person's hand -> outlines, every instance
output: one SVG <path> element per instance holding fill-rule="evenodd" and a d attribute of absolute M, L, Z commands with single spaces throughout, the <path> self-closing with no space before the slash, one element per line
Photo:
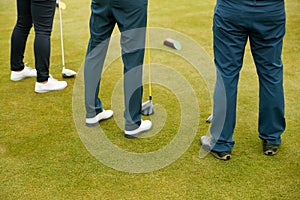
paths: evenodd
<path fill-rule="evenodd" d="M 59 8 L 59 0 L 56 0 L 56 7 Z"/>

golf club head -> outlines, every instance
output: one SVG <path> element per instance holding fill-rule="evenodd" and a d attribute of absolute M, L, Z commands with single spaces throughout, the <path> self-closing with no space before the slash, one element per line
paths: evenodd
<path fill-rule="evenodd" d="M 213 119 L 213 115 L 210 115 L 206 120 L 207 123 L 211 123 Z"/>
<path fill-rule="evenodd" d="M 74 71 L 69 69 L 63 68 L 62 73 L 63 78 L 69 78 L 74 77 L 77 73 Z"/>
<path fill-rule="evenodd" d="M 142 104 L 142 115 L 147 116 L 154 114 L 154 107 L 152 103 L 152 100 L 149 100 L 145 102 Z"/>
<path fill-rule="evenodd" d="M 56 7 L 61 9 L 64 10 L 66 9 L 66 4 L 65 3 L 60 1 L 61 2 L 56 2 Z"/>

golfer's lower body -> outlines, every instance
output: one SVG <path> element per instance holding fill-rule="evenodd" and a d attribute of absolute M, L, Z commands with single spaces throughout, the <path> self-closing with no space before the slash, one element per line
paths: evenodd
<path fill-rule="evenodd" d="M 124 95 L 125 109 L 124 113 L 125 123 L 125 136 L 131 138 L 137 137 L 142 133 L 150 129 L 153 124 L 148 120 L 145 121 L 141 120 L 141 109 L 143 89 L 142 84 L 142 71 L 144 55 L 147 14 L 147 0 L 138 0 L 134 1 L 126 0 L 93 0 L 91 7 L 92 11 L 90 19 L 90 38 L 84 68 L 85 90 L 86 124 L 90 126 L 95 125 L 100 121 L 111 117 L 114 113 L 110 110 L 104 110 L 102 106 L 102 102 L 98 96 L 99 94 L 100 83 L 103 66 L 112 32 L 116 23 L 121 31 L 121 39 L 122 57 L 124 65 Z"/>
<path fill-rule="evenodd" d="M 285 14 L 284 1 L 278 0 L 264 0 L 260 1 L 244 0 L 239 1 L 233 0 L 218 0 L 215 9 L 213 28 L 214 38 L 214 51 L 215 63 L 217 70 L 217 79 L 214 94 L 213 118 L 210 130 L 212 138 L 204 136 L 201 139 L 202 145 L 207 146 L 216 157 L 220 159 L 229 159 L 234 145 L 233 134 L 236 121 L 236 112 L 237 90 L 240 70 L 242 69 L 245 46 L 249 38 L 251 50 L 256 67 L 259 80 L 259 113 L 258 130 L 260 139 L 263 141 L 263 150 L 265 154 L 270 155 L 276 154 L 278 147 L 281 143 L 281 135 L 285 129 L 283 79 L 283 66 L 281 58 L 283 39 L 285 32 Z"/>
<path fill-rule="evenodd" d="M 50 40 L 52 29 L 54 15 L 55 13 L 56 1 L 54 0 L 43 1 L 39 0 L 17 0 L 17 10 L 18 16 L 16 25 L 14 28 L 11 39 L 11 81 L 18 81 L 24 78 L 37 76 L 37 81 L 35 87 L 35 91 L 41 93 L 65 88 L 68 84 L 64 81 L 58 81 L 49 76 L 50 54 Z M 33 25 L 34 25 L 35 36 L 34 43 L 34 48 L 35 64 L 36 70 L 26 66 L 23 61 L 26 44 L 28 36 Z"/>

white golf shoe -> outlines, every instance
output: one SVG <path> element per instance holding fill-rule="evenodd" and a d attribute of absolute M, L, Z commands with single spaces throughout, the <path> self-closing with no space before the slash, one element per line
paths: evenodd
<path fill-rule="evenodd" d="M 21 71 L 11 71 L 11 73 L 10 80 L 13 81 L 18 81 L 24 79 L 24 78 L 35 77 L 37 76 L 37 72 L 36 69 L 33 69 L 30 67 L 25 66 L 23 70 Z"/>
<path fill-rule="evenodd" d="M 52 91 L 61 90 L 67 87 L 67 82 L 65 81 L 59 81 L 55 79 L 50 75 L 50 77 L 48 79 L 47 83 L 42 83 L 36 82 L 35 85 L 35 92 L 38 93 L 44 93 Z"/>
<path fill-rule="evenodd" d="M 112 117 L 113 115 L 113 111 L 111 110 L 103 110 L 103 111 L 95 116 L 96 117 L 90 118 L 86 118 L 86 125 L 89 126 L 93 126 L 97 125 L 100 121 L 108 119 Z"/>
<path fill-rule="evenodd" d="M 146 121 L 141 120 L 141 124 L 140 124 L 139 128 L 136 129 L 131 131 L 126 131 L 125 129 L 124 133 L 125 132 L 124 136 L 127 138 L 136 138 L 143 133 L 149 131 L 152 127 L 152 122 L 149 120 L 144 120 Z"/>

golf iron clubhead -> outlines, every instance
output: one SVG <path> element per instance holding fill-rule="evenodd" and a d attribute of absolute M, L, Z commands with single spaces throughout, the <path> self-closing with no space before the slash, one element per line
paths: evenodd
<path fill-rule="evenodd" d="M 206 120 L 207 123 L 211 123 L 213 118 L 213 115 L 210 115 Z"/>
<path fill-rule="evenodd" d="M 147 101 L 142 104 L 142 115 L 146 116 L 153 115 L 154 113 L 154 107 L 152 103 L 152 100 L 149 100 Z"/>
<path fill-rule="evenodd" d="M 69 78 L 74 77 L 77 73 L 75 71 L 68 69 L 64 67 L 63 66 L 62 73 L 63 78 Z"/>

